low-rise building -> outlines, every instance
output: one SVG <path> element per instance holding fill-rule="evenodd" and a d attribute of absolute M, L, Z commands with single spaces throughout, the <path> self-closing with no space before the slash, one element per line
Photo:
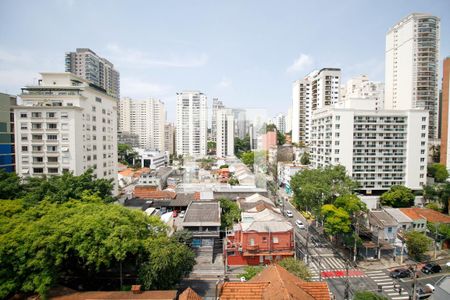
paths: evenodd
<path fill-rule="evenodd" d="M 290 182 L 293 176 L 297 173 L 302 171 L 307 168 L 307 166 L 295 163 L 296 162 L 292 163 L 280 162 L 279 161 L 277 170 L 278 174 L 278 184 L 285 187 L 285 190 L 288 195 L 292 194 L 292 191 L 290 186 Z"/>
<path fill-rule="evenodd" d="M 214 241 L 220 237 L 221 215 L 221 209 L 218 201 L 192 201 L 188 207 L 185 216 L 181 225 L 184 229 L 188 230 L 193 234 L 192 247 L 213 247 Z"/>
<path fill-rule="evenodd" d="M 412 207 L 410 208 L 399 208 L 403 213 L 413 220 L 412 225 L 412 229 L 418 231 L 425 232 L 427 229 L 427 222 L 438 224 L 450 224 L 450 216 L 441 213 L 431 209 L 425 208 Z"/>
<path fill-rule="evenodd" d="M 390 215 L 382 210 L 373 211 L 369 211 L 368 216 L 368 222 L 369 228 L 372 232 L 378 239 L 378 241 L 383 241 L 388 242 L 392 245 L 394 243 L 397 235 L 398 226 L 398 222 Z"/>
<path fill-rule="evenodd" d="M 156 151 L 138 148 L 134 148 L 134 149 L 138 154 L 140 158 L 141 162 L 141 167 L 147 167 L 153 169 L 157 169 L 157 168 L 165 166 L 168 162 L 167 155 L 163 152 Z"/>
<path fill-rule="evenodd" d="M 257 193 L 247 197 L 238 199 L 237 203 L 240 209 L 244 212 L 251 210 L 261 205 L 265 207 L 275 208 L 275 206 L 273 202 L 268 198 L 264 196 Z"/>
<path fill-rule="evenodd" d="M 384 211 L 390 215 L 398 224 L 398 229 L 404 232 L 409 230 L 412 228 L 413 220 L 405 214 L 398 208 L 384 208 Z"/>
<path fill-rule="evenodd" d="M 234 225 L 232 230 L 227 233 L 225 254 L 227 258 L 228 265 L 252 265 L 267 264 L 288 257 L 294 256 L 294 232 L 292 224 L 284 219 L 281 215 L 269 209 L 262 210 L 264 211 L 251 213 L 245 212 L 242 213 L 242 221 Z"/>

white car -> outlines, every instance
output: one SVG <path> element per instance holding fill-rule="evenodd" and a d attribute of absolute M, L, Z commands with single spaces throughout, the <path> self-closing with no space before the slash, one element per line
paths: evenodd
<path fill-rule="evenodd" d="M 292 218 L 293 216 L 292 212 L 290 210 L 286 210 L 285 213 L 287 217 Z"/>
<path fill-rule="evenodd" d="M 305 229 L 305 226 L 301 220 L 296 220 L 295 222 L 296 226 L 300 229 Z"/>
<path fill-rule="evenodd" d="M 184 210 L 179 213 L 179 218 L 184 218 L 185 215 L 185 211 Z"/>

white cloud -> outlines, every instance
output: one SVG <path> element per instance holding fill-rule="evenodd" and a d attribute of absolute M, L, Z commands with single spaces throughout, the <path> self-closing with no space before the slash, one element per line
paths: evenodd
<path fill-rule="evenodd" d="M 140 98 L 140 99 L 152 97 L 162 97 L 171 94 L 172 88 L 171 86 L 156 83 L 148 82 L 138 78 L 124 77 L 121 80 L 121 95 L 123 96 L 135 98 Z"/>
<path fill-rule="evenodd" d="M 231 86 L 232 85 L 232 81 L 230 79 L 226 78 L 222 78 L 222 80 L 216 85 L 220 88 L 227 88 Z"/>
<path fill-rule="evenodd" d="M 312 57 L 306 54 L 301 53 L 299 57 L 294 61 L 292 65 L 291 65 L 287 68 L 287 72 L 295 72 L 306 71 L 310 68 L 312 67 L 313 63 L 314 62 Z"/>
<path fill-rule="evenodd" d="M 139 50 L 127 48 L 123 48 L 115 44 L 109 44 L 106 49 L 111 53 L 108 56 L 111 60 L 120 65 L 120 64 L 134 67 L 164 67 L 187 68 L 200 67 L 205 65 L 208 61 L 208 57 L 205 53 L 195 56 L 182 56 L 173 54 L 167 55 L 164 57 L 155 57 L 146 52 Z"/>

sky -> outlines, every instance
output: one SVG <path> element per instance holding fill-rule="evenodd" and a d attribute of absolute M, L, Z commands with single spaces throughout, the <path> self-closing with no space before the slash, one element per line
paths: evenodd
<path fill-rule="evenodd" d="M 390 0 L 386 1 L 352 0 L 330 1 L 254 1 L 236 0 L 220 1 L 172 0 L 158 1 L 42 0 L 36 1 L 14 0 L 0 0 L 0 92 L 19 95 L 21 87 L 37 81 L 40 72 L 64 72 L 64 53 L 79 48 L 89 48 L 112 62 L 121 75 L 121 95 L 137 99 L 157 98 L 165 102 L 169 122 L 175 120 L 176 93 L 185 90 L 199 90 L 207 95 L 209 107 L 213 98 L 219 97 L 227 107 L 266 109 L 271 116 L 286 112 L 291 104 L 292 82 L 307 75 L 312 70 L 327 67 L 338 67 L 342 69 L 343 82 L 359 74 L 367 74 L 371 80 L 384 81 L 384 58 L 385 36 L 387 30 L 402 18 L 413 12 L 425 12 L 441 17 L 441 59 L 450 55 L 450 0 Z"/>

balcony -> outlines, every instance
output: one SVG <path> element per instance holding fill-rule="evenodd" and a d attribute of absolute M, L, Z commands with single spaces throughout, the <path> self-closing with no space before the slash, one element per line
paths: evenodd
<path fill-rule="evenodd" d="M 248 245 L 246 248 L 246 250 L 251 251 L 258 251 L 259 249 L 259 245 Z"/>

